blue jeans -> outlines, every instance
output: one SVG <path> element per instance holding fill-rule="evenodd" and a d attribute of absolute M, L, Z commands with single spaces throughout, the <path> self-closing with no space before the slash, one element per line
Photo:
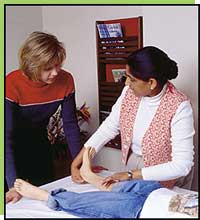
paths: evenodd
<path fill-rule="evenodd" d="M 71 192 L 64 189 L 58 189 L 51 192 L 47 202 L 47 206 L 55 210 L 61 210 L 83 218 L 135 218 L 139 217 L 141 211 L 144 203 L 150 193 L 154 190 L 161 188 L 162 186 L 156 181 L 133 180 L 131 181 L 126 181 L 115 184 L 110 192 L 106 191 L 96 191 L 81 193 Z"/>

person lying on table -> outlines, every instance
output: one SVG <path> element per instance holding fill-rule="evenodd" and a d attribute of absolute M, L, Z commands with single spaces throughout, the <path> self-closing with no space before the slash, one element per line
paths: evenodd
<path fill-rule="evenodd" d="M 113 182 L 108 185 L 104 185 L 103 182 L 104 178 L 94 173 L 91 168 L 91 155 L 92 149 L 86 148 L 83 155 L 83 162 L 80 171 L 81 176 L 86 182 L 90 183 L 102 191 L 96 191 L 80 193 L 72 192 L 62 188 L 58 189 L 48 192 L 29 183 L 21 179 L 16 179 L 14 186 L 16 191 L 21 195 L 27 198 L 38 200 L 46 202 L 47 206 L 55 210 L 61 210 L 72 214 L 80 217 L 107 218 L 135 218 L 139 217 L 144 203 L 148 196 L 151 192 L 162 187 L 158 181 L 153 181 L 135 180 L 130 178 L 128 181 L 117 182 L 119 181 Z"/>

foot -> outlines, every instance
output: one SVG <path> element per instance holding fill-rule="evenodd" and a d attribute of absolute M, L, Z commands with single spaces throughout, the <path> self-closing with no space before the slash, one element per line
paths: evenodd
<path fill-rule="evenodd" d="M 83 160 L 82 165 L 80 169 L 80 173 L 82 177 L 85 181 L 88 181 L 89 176 L 92 174 L 91 165 L 91 160 L 89 156 L 90 155 L 90 151 L 93 149 L 89 147 L 85 149 L 83 156 Z"/>
<path fill-rule="evenodd" d="M 83 161 L 82 165 L 80 169 L 80 173 L 83 179 L 87 182 L 95 186 L 99 189 L 103 191 L 109 191 L 111 190 L 111 186 L 107 187 L 103 186 L 102 183 L 104 178 L 94 173 L 91 168 L 91 161 L 90 157 L 92 149 L 93 148 L 86 148 L 83 155 Z"/>
<path fill-rule="evenodd" d="M 48 197 L 49 193 L 47 191 L 43 190 L 38 187 L 35 186 L 21 179 L 16 179 L 15 184 L 14 182 L 14 187 L 17 192 L 21 195 L 28 198 L 38 200 L 47 201 L 48 199 Z"/>

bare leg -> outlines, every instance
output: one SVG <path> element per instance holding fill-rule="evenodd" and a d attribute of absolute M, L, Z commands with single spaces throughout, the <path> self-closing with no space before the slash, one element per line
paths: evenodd
<path fill-rule="evenodd" d="M 37 200 L 46 201 L 48 200 L 48 196 L 49 194 L 48 192 L 25 181 L 21 179 L 16 179 L 15 184 L 14 182 L 14 187 L 17 192 L 23 196 L 28 198 Z"/>
<path fill-rule="evenodd" d="M 99 189 L 103 191 L 111 191 L 113 184 L 112 184 L 107 187 L 102 185 L 102 183 L 103 179 L 105 178 L 98 175 L 93 172 L 92 173 L 91 166 L 91 159 L 89 157 L 89 152 L 93 149 L 88 147 L 84 152 L 83 157 L 83 161 L 82 165 L 80 169 L 80 173 L 83 179 L 89 183 L 95 186 Z"/>

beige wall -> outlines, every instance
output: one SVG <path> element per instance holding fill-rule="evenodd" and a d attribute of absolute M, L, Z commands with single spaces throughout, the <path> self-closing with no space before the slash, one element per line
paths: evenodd
<path fill-rule="evenodd" d="M 179 65 L 179 77 L 172 82 L 187 94 L 191 100 L 193 106 L 195 123 L 196 134 L 194 140 L 196 153 L 195 160 L 195 176 L 192 188 L 197 190 L 197 172 L 198 123 L 197 109 L 198 105 L 197 93 L 198 89 L 198 65 L 197 60 L 198 56 L 197 25 L 198 20 L 197 15 L 197 8 L 193 6 L 112 6 L 26 6 L 20 7 L 10 6 L 7 11 L 6 32 L 7 37 L 6 52 L 6 68 L 7 72 L 17 68 L 18 64 L 16 54 L 21 41 L 31 32 L 35 30 L 43 30 L 55 34 L 60 40 L 64 42 L 67 50 L 67 60 L 63 68 L 70 70 L 74 77 L 76 86 L 76 95 L 77 105 L 80 106 L 85 100 L 90 107 L 92 117 L 90 123 L 86 128 L 90 133 L 94 132 L 98 126 L 98 105 L 96 48 L 95 21 L 102 20 L 124 18 L 139 16 L 143 16 L 144 22 L 144 46 L 149 45 L 154 45 L 159 47 L 166 51 Z M 102 150 L 95 160 L 98 163 L 109 167 L 113 170 L 117 169 L 121 169 L 120 160 L 120 152 L 116 150 L 107 148 Z"/>
<path fill-rule="evenodd" d="M 24 39 L 26 38 L 28 34 L 34 31 L 40 31 L 43 29 L 42 20 L 42 9 L 41 7 L 33 6 L 7 6 L 6 9 L 6 63 L 6 73 L 8 73 L 18 68 L 18 63 L 17 54 L 19 47 Z"/>

